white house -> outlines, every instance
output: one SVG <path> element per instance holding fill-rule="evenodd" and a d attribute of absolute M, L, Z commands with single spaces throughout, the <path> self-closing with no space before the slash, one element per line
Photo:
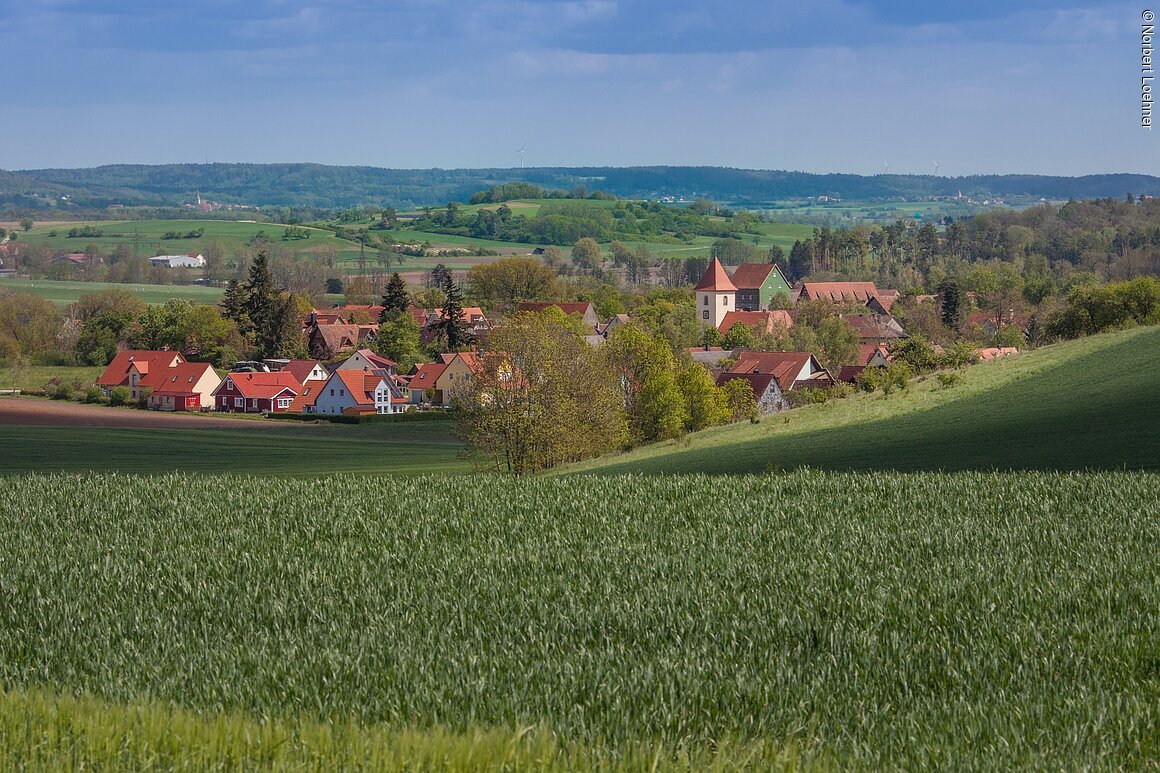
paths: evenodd
<path fill-rule="evenodd" d="M 338 415 L 387 414 L 404 411 L 408 400 L 390 378 L 381 374 L 352 370 L 335 370 L 317 394 L 312 412 L 317 414 Z"/>
<path fill-rule="evenodd" d="M 150 264 L 153 266 L 160 266 L 168 268 L 204 268 L 206 264 L 205 258 L 200 254 L 188 254 L 186 255 L 163 255 L 150 258 Z"/>

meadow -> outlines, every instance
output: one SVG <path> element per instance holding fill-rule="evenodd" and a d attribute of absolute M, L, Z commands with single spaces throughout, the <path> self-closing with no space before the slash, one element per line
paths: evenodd
<path fill-rule="evenodd" d="M 1160 470 L 1160 386 L 1155 377 L 1155 357 L 1160 348 L 1160 327 L 1147 327 L 1056 344 L 1014 357 L 975 365 L 961 370 L 961 384 L 946 389 L 933 376 L 914 382 L 903 394 L 862 394 L 763 418 L 760 423 L 726 426 L 564 468 L 563 472 L 628 473 L 756 473 L 776 469 L 943 471 L 956 470 Z"/>
<path fill-rule="evenodd" d="M 182 755 L 234 765 L 267 736 L 269 759 L 300 752 L 324 769 L 358 758 L 367 735 L 416 737 L 446 748 L 442 766 L 467 768 L 459 738 L 519 749 L 545 732 L 556 747 L 539 766 L 574 764 L 577 747 L 614 764 L 650 749 L 658 761 L 711 760 L 713 748 L 784 751 L 802 764 L 834 768 L 1134 768 L 1155 764 L 1160 733 L 1158 636 L 1160 477 L 1125 473 L 848 474 L 803 472 L 722 479 L 700 476 L 540 479 L 333 476 L 319 482 L 231 476 L 37 475 L 6 479 L 0 523 L 0 754 L 19 761 L 61 749 L 57 761 L 126 767 L 173 751 L 165 729 L 198 742 Z"/>
<path fill-rule="evenodd" d="M 213 305 L 218 303 L 224 289 L 197 285 L 168 285 L 92 282 L 84 281 L 32 279 L 12 277 L 0 277 L 0 289 L 33 294 L 46 299 L 58 306 L 65 306 L 76 301 L 83 295 L 97 293 L 110 288 L 128 290 L 150 305 L 162 305 L 172 299 L 181 299 Z"/>

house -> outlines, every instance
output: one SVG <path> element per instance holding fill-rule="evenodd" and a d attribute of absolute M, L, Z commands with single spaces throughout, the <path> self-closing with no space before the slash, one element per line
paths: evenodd
<path fill-rule="evenodd" d="M 222 380 L 209 363 L 182 362 L 167 368 L 155 367 L 139 381 L 139 388 L 147 390 L 147 407 L 152 410 L 175 411 L 195 411 L 212 409 L 214 405 L 213 393 Z"/>
<path fill-rule="evenodd" d="M 292 404 L 302 389 L 302 385 L 291 373 L 283 372 L 240 372 L 228 374 L 213 393 L 216 410 L 228 412 L 261 413 L 279 413 L 288 412 Z"/>
<path fill-rule="evenodd" d="M 698 317 L 702 326 L 719 328 L 728 312 L 736 310 L 736 297 L 737 289 L 718 258 L 713 258 L 699 282 L 694 288 Z"/>
<path fill-rule="evenodd" d="M 720 363 L 727 360 L 730 365 L 733 359 L 740 350 L 732 350 L 717 346 L 698 346 L 691 347 L 686 350 L 693 361 L 711 371 L 717 371 L 722 369 Z"/>
<path fill-rule="evenodd" d="M 444 395 L 437 385 L 448 363 L 440 360 L 435 362 L 417 365 L 415 370 L 408 376 L 408 384 L 410 392 L 410 402 L 416 404 L 424 402 L 441 405 L 445 404 Z"/>
<path fill-rule="evenodd" d="M 131 400 L 139 400 L 145 393 L 146 387 L 142 387 L 141 382 L 152 370 L 167 370 L 187 361 L 177 352 L 160 350 L 125 350 L 117 353 L 96 382 L 108 397 L 115 387 L 129 387 Z"/>
<path fill-rule="evenodd" d="M 736 309 L 744 311 L 768 310 L 775 295 L 784 294 L 788 300 L 792 293 L 791 287 L 779 268 L 774 264 L 741 263 L 732 273 L 731 279 L 736 288 Z"/>
<path fill-rule="evenodd" d="M 735 325 L 740 324 L 750 327 L 758 334 L 769 334 L 780 328 L 787 329 L 793 325 L 793 319 L 789 312 L 782 310 L 765 311 L 731 311 L 725 315 L 719 327 L 720 333 L 725 334 Z"/>
<path fill-rule="evenodd" d="M 841 366 L 837 379 L 839 382 L 852 384 L 856 383 L 858 379 L 867 366 L 863 365 L 848 365 Z"/>
<path fill-rule="evenodd" d="M 589 302 L 518 302 L 516 311 L 527 312 L 540 312 L 551 307 L 558 308 L 568 315 L 576 314 L 580 316 L 585 325 L 590 326 L 595 332 L 599 329 L 601 324 L 593 304 Z"/>
<path fill-rule="evenodd" d="M 901 325 L 894 316 L 875 314 L 839 315 L 857 331 L 860 342 L 867 343 L 871 342 L 875 343 L 899 339 L 908 337 Z"/>
<path fill-rule="evenodd" d="M 866 306 L 869 311 L 874 314 L 889 314 L 893 305 L 902 294 L 897 290 L 885 289 L 880 289 L 877 295 L 871 298 L 866 302 Z"/>
<path fill-rule="evenodd" d="M 312 357 L 325 361 L 330 361 L 347 354 L 374 340 L 378 328 L 377 324 L 365 325 L 335 324 L 316 324 L 310 330 L 308 336 L 308 347 Z"/>
<path fill-rule="evenodd" d="M 807 282 L 802 284 L 798 294 L 798 300 L 821 300 L 835 302 L 857 301 L 864 304 L 872 298 L 881 295 L 873 282 Z"/>
<path fill-rule="evenodd" d="M 450 358 L 436 381 L 436 389 L 443 396 L 443 405 L 449 405 L 452 399 L 465 390 L 473 377 L 482 367 L 482 362 L 477 354 L 468 352 L 462 352 L 442 356 Z"/>
<path fill-rule="evenodd" d="M 389 414 L 406 410 L 407 398 L 390 377 L 381 373 L 348 369 L 334 371 L 318 392 L 314 401 L 312 413 L 327 415 L 354 415 Z"/>
<path fill-rule="evenodd" d="M 298 382 L 304 384 L 308 381 L 319 380 L 326 380 L 329 376 L 329 371 L 320 361 L 309 359 L 292 359 L 288 360 L 265 360 L 264 363 L 271 366 L 271 371 L 289 373 L 293 375 Z"/>
<path fill-rule="evenodd" d="M 630 323 L 631 320 L 628 314 L 617 314 L 611 318 L 599 329 L 599 333 L 605 338 L 609 337 L 617 328 L 622 327 Z"/>
<path fill-rule="evenodd" d="M 150 265 L 168 268 L 204 268 L 206 265 L 206 259 L 200 254 L 189 254 L 185 255 L 166 255 L 156 256 L 149 259 Z"/>
<path fill-rule="evenodd" d="M 355 319 L 364 319 L 368 322 L 378 322 L 385 308 L 380 304 L 361 305 L 353 304 L 344 304 L 335 307 L 334 311 L 340 316 L 343 322 L 350 324 L 356 324 Z"/>
<path fill-rule="evenodd" d="M 366 372 L 382 372 L 392 377 L 396 374 L 396 363 L 366 348 L 361 348 L 352 355 L 333 368 L 337 370 L 360 370 Z"/>
<path fill-rule="evenodd" d="M 731 380 L 741 379 L 747 382 L 753 390 L 760 410 L 764 413 L 773 413 L 790 407 L 785 394 L 795 388 L 828 386 L 833 384 L 833 379 L 812 354 L 803 352 L 740 352 L 736 363 L 728 372 L 720 374 L 716 380 L 717 386 L 723 386 Z"/>
<path fill-rule="evenodd" d="M 889 351 L 886 345 L 882 343 L 871 342 L 859 343 L 859 348 L 858 359 L 856 365 L 880 367 L 888 367 L 890 363 L 890 356 Z"/>
<path fill-rule="evenodd" d="M 326 379 L 318 380 L 312 379 L 304 382 L 301 389 L 288 409 L 289 413 L 315 413 L 315 402 L 322 389 L 326 385 L 329 375 Z"/>
<path fill-rule="evenodd" d="M 978 328 L 984 335 L 991 336 L 995 335 L 1001 327 L 1014 325 L 1026 336 L 1031 323 L 1028 315 L 1015 313 L 1012 309 L 1001 314 L 994 311 L 978 311 L 967 314 L 964 326 L 967 330 Z"/>

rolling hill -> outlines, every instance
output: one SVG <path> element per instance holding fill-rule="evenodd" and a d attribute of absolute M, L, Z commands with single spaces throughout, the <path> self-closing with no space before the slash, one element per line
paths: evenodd
<path fill-rule="evenodd" d="M 1155 358 L 1160 349 L 1160 328 L 1149 327 L 1062 343 L 1012 358 L 976 365 L 964 370 L 962 384 L 943 390 L 932 377 L 913 384 L 904 395 L 861 395 L 765 418 L 759 424 L 714 428 L 678 441 L 661 443 L 566 468 L 563 472 L 609 473 L 756 473 L 805 467 L 834 471 L 855 470 L 940 471 L 969 470 L 1160 470 L 1160 386 L 1155 377 Z"/>

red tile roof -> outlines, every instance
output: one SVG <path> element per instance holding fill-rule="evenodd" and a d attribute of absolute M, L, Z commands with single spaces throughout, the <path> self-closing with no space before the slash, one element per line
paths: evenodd
<path fill-rule="evenodd" d="M 728 381 L 740 379 L 749 383 L 756 398 L 760 400 L 763 394 L 768 390 L 770 383 L 775 380 L 775 375 L 768 373 L 742 373 L 726 372 L 718 375 L 716 379 L 716 386 L 723 387 Z M 789 387 L 782 387 L 779 379 L 778 386 L 783 392 Z"/>
<path fill-rule="evenodd" d="M 694 288 L 695 291 L 730 292 L 734 292 L 738 289 L 729 277 L 719 259 L 713 258 L 701 279 Z"/>
<path fill-rule="evenodd" d="M 864 341 L 872 341 L 876 342 L 881 339 L 894 339 L 906 337 L 904 333 L 899 332 L 900 328 L 894 318 L 888 315 L 866 314 L 856 314 L 854 315 L 842 315 L 842 318 L 856 330 L 860 339 Z"/>
<path fill-rule="evenodd" d="M 302 390 L 302 385 L 292 374 L 284 372 L 260 373 L 243 373 L 229 373 L 223 381 L 223 386 L 227 380 L 232 382 L 243 397 L 250 398 L 273 399 L 288 390 L 292 396 L 296 396 Z"/>
<path fill-rule="evenodd" d="M 889 353 L 885 345 L 875 342 L 859 343 L 859 348 L 858 361 L 854 364 L 863 365 L 867 365 L 874 357 L 875 353 L 880 352 L 885 359 L 890 360 Z"/>
<path fill-rule="evenodd" d="M 729 373 L 750 374 L 773 374 L 783 392 L 793 388 L 794 382 L 810 362 L 813 355 L 806 352 L 743 352 L 738 355 L 737 361 Z"/>
<path fill-rule="evenodd" d="M 1017 355 L 1020 351 L 1015 347 L 991 347 L 979 349 L 978 353 L 980 360 L 985 361 L 991 360 L 996 358 Z"/>
<path fill-rule="evenodd" d="M 771 272 L 779 270 L 775 264 L 769 263 L 762 264 L 756 263 L 742 263 L 733 271 L 731 279 L 737 289 L 758 289 L 768 278 Z"/>
<path fill-rule="evenodd" d="M 793 320 L 790 314 L 784 310 L 772 310 L 770 311 L 731 311 L 726 313 L 718 330 L 723 334 L 727 333 L 735 324 L 741 324 L 750 327 L 756 328 L 759 333 L 771 333 L 778 324 L 788 329 L 793 325 Z"/>
<path fill-rule="evenodd" d="M 412 374 L 408 383 L 411 389 L 415 389 L 424 390 L 428 388 L 435 388 L 436 383 L 447 367 L 449 363 L 441 362 L 419 364 L 417 371 Z"/>
<path fill-rule="evenodd" d="M 540 312 L 552 307 L 558 308 L 566 314 L 579 314 L 582 316 L 586 314 L 591 310 L 595 314 L 593 304 L 589 302 L 531 302 L 523 301 L 517 303 L 517 311 Z"/>
<path fill-rule="evenodd" d="M 848 383 L 855 383 L 860 375 L 865 369 L 866 365 L 847 365 L 840 368 L 838 376 L 838 381 Z"/>
<path fill-rule="evenodd" d="M 155 362 L 164 367 L 185 361 L 178 352 L 170 351 L 144 350 L 125 350 L 117 353 L 113 359 L 96 381 L 97 385 L 110 387 L 128 384 L 128 373 L 131 365 L 136 365 L 139 372 L 148 373 L 150 363 Z"/>
<path fill-rule="evenodd" d="M 308 380 L 303 383 L 301 390 L 289 407 L 288 411 L 294 413 L 300 413 L 305 412 L 306 408 L 314 405 L 318 396 L 327 380 Z"/>
<path fill-rule="evenodd" d="M 879 292 L 873 282 L 808 282 L 803 284 L 799 296 L 812 300 L 842 301 L 853 300 L 865 302 L 872 297 L 878 296 Z"/>
<path fill-rule="evenodd" d="M 313 360 L 291 359 L 282 370 L 282 372 L 291 373 L 300 384 L 305 384 L 308 376 L 313 371 L 315 367 L 321 364 L 318 360 Z"/>
<path fill-rule="evenodd" d="M 187 396 L 197 394 L 193 389 L 205 375 L 207 371 L 213 372 L 212 366 L 207 363 L 191 363 L 185 362 L 170 368 L 156 368 L 147 376 L 141 379 L 138 385 L 152 389 L 153 395 Z M 209 389 L 218 385 L 215 381 Z"/>

